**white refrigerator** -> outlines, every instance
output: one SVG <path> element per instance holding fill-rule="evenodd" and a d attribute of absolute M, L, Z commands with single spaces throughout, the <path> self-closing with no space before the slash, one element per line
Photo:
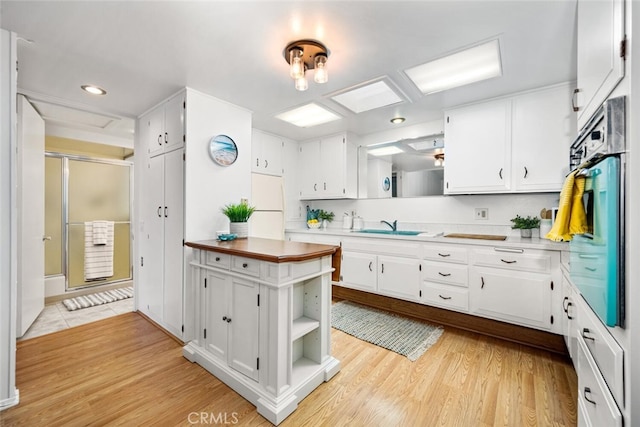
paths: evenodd
<path fill-rule="evenodd" d="M 251 199 L 250 204 L 256 208 L 250 219 L 249 226 L 249 236 L 282 240 L 284 239 L 284 181 L 282 177 L 252 173 Z"/>

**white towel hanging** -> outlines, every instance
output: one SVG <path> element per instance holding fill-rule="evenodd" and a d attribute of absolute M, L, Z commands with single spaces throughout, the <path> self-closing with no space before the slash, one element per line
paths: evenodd
<path fill-rule="evenodd" d="M 93 221 L 91 222 L 85 222 L 85 243 L 84 266 L 84 277 L 85 281 L 99 280 L 113 276 L 114 227 L 113 221 Z M 94 244 L 94 222 L 102 222 L 106 223 L 106 240 L 105 244 Z"/>

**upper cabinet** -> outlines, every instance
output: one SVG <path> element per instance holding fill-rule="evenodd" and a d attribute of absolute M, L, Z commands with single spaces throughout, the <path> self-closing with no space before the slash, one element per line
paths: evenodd
<path fill-rule="evenodd" d="M 253 129 L 252 134 L 252 142 L 251 146 L 252 152 L 252 172 L 271 175 L 282 176 L 283 172 L 283 152 L 284 142 L 280 137 L 263 132 L 259 130 Z"/>
<path fill-rule="evenodd" d="M 299 147 L 299 173 L 300 199 L 326 199 L 357 198 L 357 148 L 353 136 L 346 134 L 340 134 L 316 140 L 301 143 Z"/>
<path fill-rule="evenodd" d="M 568 84 L 562 84 L 505 98 L 463 107 L 445 112 L 445 194 L 501 193 L 514 192 L 543 192 L 560 191 L 568 168 L 568 150 L 575 133 L 575 122 L 569 105 L 573 87 Z"/>
<path fill-rule="evenodd" d="M 152 157 L 184 146 L 185 133 L 184 128 L 185 94 L 181 92 L 155 108 L 140 118 L 139 126 L 141 136 L 146 142 L 148 154 Z"/>
<path fill-rule="evenodd" d="M 624 9 L 623 0 L 592 1 L 586 0 L 579 0 L 577 8 L 577 85 L 572 103 L 577 114 L 578 128 L 581 129 L 604 101 L 624 76 L 625 43 L 624 24 Z"/>

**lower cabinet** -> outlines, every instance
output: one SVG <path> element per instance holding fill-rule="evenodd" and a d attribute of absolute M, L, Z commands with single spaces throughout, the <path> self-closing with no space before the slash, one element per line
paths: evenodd
<path fill-rule="evenodd" d="M 379 271 L 378 276 L 378 292 L 381 294 L 406 300 L 419 301 L 420 282 L 421 272 L 421 264 L 419 259 L 387 256 L 378 256 Z"/>
<path fill-rule="evenodd" d="M 259 287 L 257 283 L 229 276 L 215 272 L 207 271 L 205 278 L 204 291 L 204 314 L 205 320 L 202 334 L 203 340 L 208 351 L 224 360 L 230 367 L 254 380 L 258 380 L 258 362 L 259 354 L 258 343 L 259 321 Z"/>
<path fill-rule="evenodd" d="M 343 284 L 347 284 L 351 287 L 365 291 L 376 292 L 377 290 L 378 263 L 377 256 L 372 254 L 346 251 L 342 252 L 341 275 L 340 279 Z"/>

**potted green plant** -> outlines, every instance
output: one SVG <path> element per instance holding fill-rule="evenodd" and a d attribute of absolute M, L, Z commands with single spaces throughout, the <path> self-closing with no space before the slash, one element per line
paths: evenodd
<path fill-rule="evenodd" d="M 539 228 L 540 224 L 540 218 L 531 216 L 523 217 L 518 215 L 510 220 L 513 224 L 511 229 L 520 229 L 521 237 L 532 237 L 532 229 Z"/>
<path fill-rule="evenodd" d="M 326 230 L 328 223 L 333 221 L 334 217 L 335 216 L 333 212 L 327 211 L 320 209 L 318 213 L 318 219 L 322 221 L 322 228 Z"/>
<path fill-rule="evenodd" d="M 238 204 L 226 204 L 221 210 L 223 214 L 229 218 L 230 222 L 230 233 L 236 234 L 238 238 L 246 238 L 248 235 L 248 221 L 250 217 L 255 210 L 255 207 L 250 206 L 245 201 Z"/>

